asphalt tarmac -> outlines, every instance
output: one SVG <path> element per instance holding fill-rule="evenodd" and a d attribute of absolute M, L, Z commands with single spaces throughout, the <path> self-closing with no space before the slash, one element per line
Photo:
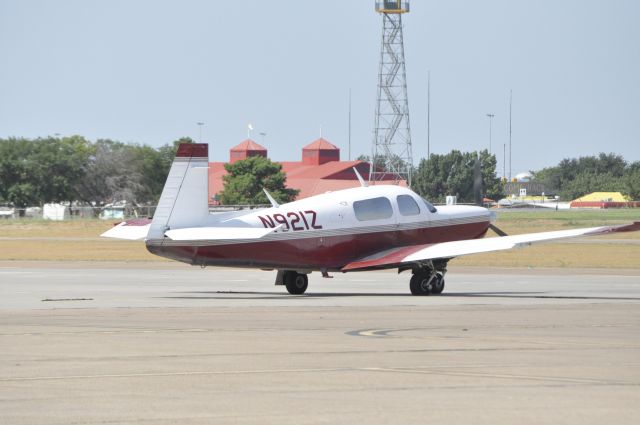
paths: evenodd
<path fill-rule="evenodd" d="M 617 271 L 549 270 L 451 269 L 443 296 L 413 297 L 408 292 L 408 274 L 374 272 L 337 275 L 331 280 L 312 273 L 307 295 L 290 297 L 283 288 L 273 286 L 274 272 L 193 268 L 177 264 L 63 263 L 0 263 L 0 424 L 385 424 L 434 423 L 459 424 L 640 424 L 640 270 Z"/>

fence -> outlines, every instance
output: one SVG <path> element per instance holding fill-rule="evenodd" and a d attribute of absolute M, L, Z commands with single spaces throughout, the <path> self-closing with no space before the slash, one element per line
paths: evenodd
<path fill-rule="evenodd" d="M 149 205 L 118 207 L 71 206 L 65 205 L 56 205 L 55 208 L 30 207 L 24 208 L 0 207 L 0 219 L 40 219 L 63 220 L 91 219 L 95 218 L 110 219 L 120 219 L 136 217 L 152 217 L 155 212 L 156 205 Z"/>
<path fill-rule="evenodd" d="M 46 208 L 36 207 L 22 208 L 0 207 L 0 219 L 40 219 L 63 220 L 91 219 L 98 218 L 107 220 L 112 219 L 123 219 L 147 217 L 151 218 L 155 212 L 157 205 L 119 206 L 105 206 L 101 207 L 87 206 L 75 206 L 61 205 L 53 211 L 46 211 Z M 249 210 L 261 208 L 270 207 L 270 205 L 263 205 L 225 205 L 209 206 L 209 212 L 222 212 L 242 210 Z"/>

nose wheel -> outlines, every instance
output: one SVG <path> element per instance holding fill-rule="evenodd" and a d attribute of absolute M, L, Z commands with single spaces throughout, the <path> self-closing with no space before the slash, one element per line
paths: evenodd
<path fill-rule="evenodd" d="M 429 294 L 437 295 L 442 293 L 445 285 L 444 274 L 440 272 L 432 271 L 418 271 L 412 275 L 410 282 L 410 290 L 413 295 L 431 295 Z"/>

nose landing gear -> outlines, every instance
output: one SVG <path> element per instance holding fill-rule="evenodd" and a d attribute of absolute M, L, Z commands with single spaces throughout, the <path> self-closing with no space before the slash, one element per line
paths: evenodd
<path fill-rule="evenodd" d="M 446 272 L 446 262 L 441 263 L 431 263 L 425 266 L 413 269 L 413 273 L 410 282 L 410 290 L 413 295 L 438 295 L 443 292 L 445 285 L 444 276 Z"/>
<path fill-rule="evenodd" d="M 438 272 L 420 272 L 412 275 L 410 282 L 410 290 L 413 295 L 428 295 L 432 294 L 434 295 L 441 294 L 445 285 L 444 276 Z"/>

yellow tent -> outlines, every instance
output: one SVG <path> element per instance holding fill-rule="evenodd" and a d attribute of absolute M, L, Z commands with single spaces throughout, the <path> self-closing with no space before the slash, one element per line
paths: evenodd
<path fill-rule="evenodd" d="M 574 200 L 573 202 L 626 202 L 631 200 L 619 192 L 595 192 L 583 196 Z"/>

